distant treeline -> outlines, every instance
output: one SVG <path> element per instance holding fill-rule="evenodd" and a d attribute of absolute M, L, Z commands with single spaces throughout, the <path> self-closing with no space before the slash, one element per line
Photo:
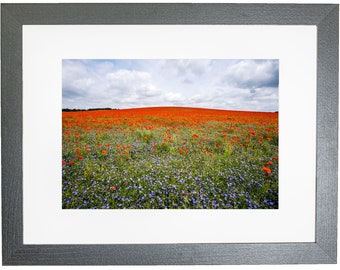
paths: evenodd
<path fill-rule="evenodd" d="M 120 109 L 112 108 L 97 108 L 81 109 L 72 109 L 66 108 L 64 109 L 63 107 L 62 111 L 65 112 L 69 112 L 84 111 L 88 111 L 103 110 L 118 110 Z"/>

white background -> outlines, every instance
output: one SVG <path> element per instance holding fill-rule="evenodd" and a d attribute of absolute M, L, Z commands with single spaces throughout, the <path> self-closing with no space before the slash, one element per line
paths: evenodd
<path fill-rule="evenodd" d="M 316 26 L 138 26 L 117 25 L 119 26 L 24 26 L 23 33 L 23 133 L 24 244 L 93 244 L 150 243 L 195 243 L 314 242 L 315 200 L 315 166 L 316 64 Z M 279 59 L 280 68 L 279 101 L 279 210 L 122 210 L 65 210 L 61 209 L 61 116 L 61 59 L 78 59 L 151 59 L 195 58 L 208 59 Z"/>
<path fill-rule="evenodd" d="M 284 266 L 280 265 L 281 266 L 213 266 L 215 270 L 216 269 L 218 268 L 223 269 L 305 269 L 316 269 L 317 266 L 318 268 L 319 269 L 335 269 L 335 265 L 321 265 L 323 266 L 317 265 L 311 265 L 313 266 L 307 265 L 287 265 L 289 266 L 283 265 Z M 188 266 L 190 267 L 186 267 L 186 269 L 194 269 L 198 268 L 203 269 L 208 269 L 212 266 L 209 266 L 209 268 L 205 266 Z M 279 1 L 282 2 L 293 2 L 291 3 L 302 2 L 310 3 L 321 2 L 319 1 Z M 167 268 L 165 267 L 155 266 L 151 267 L 154 269 L 163 268 Z M 255 2 L 253 1 L 235 1 L 239 3 L 244 2 Z M 1 1 L 4 2 L 24 2 L 22 1 Z M 216 2 L 229 2 L 227 1 L 213 1 Z M 151 268 L 150 266 L 145 266 L 147 267 L 140 267 L 143 268 Z M 130 1 L 133 2 L 144 2 L 142 1 Z M 128 268 L 132 268 L 132 266 L 128 267 L 124 267 L 125 269 Z M 124 268 L 122 267 L 115 267 L 115 269 L 120 268 Z M 336 3 L 339 1 L 334 1 L 331 3 Z M 118 1 L 121 2 L 130 2 L 128 1 Z M 56 267 L 61 269 L 64 267 Z M 200 1 L 192 1 L 195 2 L 202 2 Z M 38 2 L 44 2 L 42 1 L 35 1 Z M 68 2 L 66 1 L 59 1 L 62 2 Z M 118 2 L 116 1 L 109 1 L 112 2 Z M 165 2 L 163 1 L 156 1 L 159 2 Z M 184 2 L 182 1 L 175 1 L 178 2 Z M 262 1 L 255 1 L 258 2 L 264 2 Z M 83 2 L 88 2 L 86 1 L 80 1 Z M 155 2 L 153 1 L 147 1 L 150 2 Z M 183 268 L 179 266 L 178 268 Z M 75 2 L 79 2 L 77 1 L 72 1 Z M 95 1 L 90 1 L 93 2 L 97 2 Z M 171 1 L 166 1 L 169 2 L 173 2 Z M 22 268 L 20 267 L 15 267 L 18 268 Z M 81 267 L 77 267 L 75 268 L 79 268 Z M 105 1 L 100 1 L 103 2 Z M 106 269 L 108 268 L 107 266 Z"/>

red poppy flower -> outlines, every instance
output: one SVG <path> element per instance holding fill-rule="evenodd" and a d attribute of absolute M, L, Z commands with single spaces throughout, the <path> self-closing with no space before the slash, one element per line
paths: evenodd
<path fill-rule="evenodd" d="M 103 150 L 101 151 L 102 155 L 107 155 L 107 151 L 105 150 Z"/>
<path fill-rule="evenodd" d="M 262 169 L 265 173 L 270 174 L 271 173 L 271 169 L 267 167 L 262 167 Z"/>

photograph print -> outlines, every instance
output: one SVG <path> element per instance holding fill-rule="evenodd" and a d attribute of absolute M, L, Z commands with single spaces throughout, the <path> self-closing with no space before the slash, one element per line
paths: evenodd
<path fill-rule="evenodd" d="M 63 59 L 62 67 L 62 209 L 278 209 L 279 171 L 278 123 L 279 113 L 279 60 L 275 59 Z"/>

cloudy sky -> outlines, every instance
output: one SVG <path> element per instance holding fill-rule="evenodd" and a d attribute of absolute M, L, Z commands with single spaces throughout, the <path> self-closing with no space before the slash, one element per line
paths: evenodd
<path fill-rule="evenodd" d="M 279 60 L 217 60 L 213 59 L 201 60 L 196 59 L 190 60 L 183 59 L 177 60 L 108 60 L 62 60 L 62 108 L 74 108 L 83 109 L 104 107 L 117 108 L 130 108 L 154 106 L 182 106 L 236 110 L 259 111 L 278 111 Z"/>

